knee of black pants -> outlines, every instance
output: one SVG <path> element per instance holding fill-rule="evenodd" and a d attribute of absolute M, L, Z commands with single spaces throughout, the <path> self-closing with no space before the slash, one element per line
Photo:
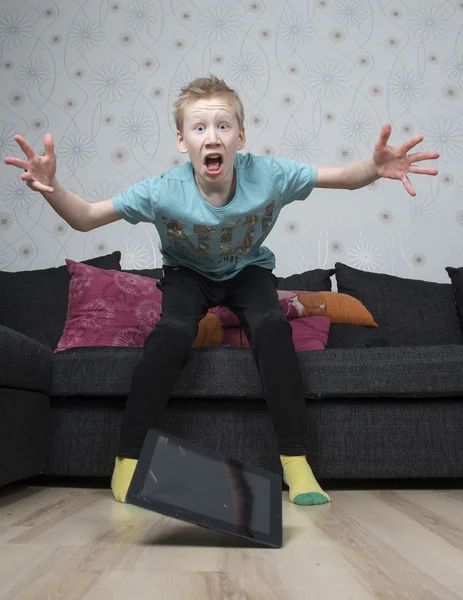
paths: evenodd
<path fill-rule="evenodd" d="M 162 317 L 146 340 L 145 343 L 145 354 L 157 347 L 166 348 L 173 347 L 189 349 L 197 334 L 198 324 L 187 320 L 172 316 L 168 315 Z"/>
<path fill-rule="evenodd" d="M 287 335 L 291 335 L 291 328 L 281 309 L 276 309 L 274 310 L 269 310 L 262 313 L 253 325 L 255 325 L 251 328 L 252 338 L 254 343 L 268 339 L 274 339 L 275 334 Z"/>

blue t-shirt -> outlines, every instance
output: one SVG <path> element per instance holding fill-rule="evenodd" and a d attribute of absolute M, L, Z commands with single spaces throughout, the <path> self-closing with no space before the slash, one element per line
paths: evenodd
<path fill-rule="evenodd" d="M 141 221 L 154 223 L 160 236 L 160 248 L 164 265 L 188 267 L 214 280 L 228 279 L 248 265 L 256 265 L 270 269 L 275 269 L 275 255 L 262 244 L 272 229 L 282 208 L 293 201 L 305 199 L 311 192 L 316 182 L 317 170 L 315 166 L 270 156 L 256 156 L 249 153 L 236 155 L 234 163 L 236 174 L 236 191 L 232 200 L 224 207 L 216 208 L 207 203 L 198 191 L 191 162 L 139 182 L 112 199 L 115 210 L 123 218 L 134 225 Z"/>

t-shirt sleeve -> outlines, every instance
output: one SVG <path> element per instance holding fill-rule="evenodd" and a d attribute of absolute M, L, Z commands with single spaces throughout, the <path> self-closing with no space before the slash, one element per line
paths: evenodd
<path fill-rule="evenodd" d="M 157 200 L 159 192 L 159 181 L 162 176 L 156 176 L 151 178 L 143 180 L 131 186 L 120 194 L 112 198 L 114 208 L 120 217 L 132 224 L 136 224 L 140 222 L 154 222 Z"/>
<path fill-rule="evenodd" d="M 282 203 L 285 205 L 297 200 L 304 200 L 310 195 L 316 183 L 317 177 L 317 166 L 286 159 L 272 157 L 272 170 Z"/>

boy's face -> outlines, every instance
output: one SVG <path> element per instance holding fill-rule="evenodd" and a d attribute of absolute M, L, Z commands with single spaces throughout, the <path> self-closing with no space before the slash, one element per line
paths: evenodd
<path fill-rule="evenodd" d="M 194 101 L 186 105 L 184 113 L 183 127 L 181 132 L 177 131 L 177 146 L 180 152 L 188 153 L 197 176 L 208 183 L 224 183 L 233 180 L 233 168 L 236 152 L 244 147 L 245 143 L 244 129 L 240 127 L 230 98 L 226 93 Z"/>

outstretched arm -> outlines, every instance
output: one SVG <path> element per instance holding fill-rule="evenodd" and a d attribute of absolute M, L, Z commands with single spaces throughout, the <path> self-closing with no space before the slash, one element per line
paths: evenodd
<path fill-rule="evenodd" d="M 53 140 L 51 134 L 46 134 L 44 140 L 45 156 L 38 155 L 23 137 L 18 135 L 14 138 L 26 156 L 25 160 L 13 157 L 5 157 L 5 163 L 24 170 L 21 178 L 32 190 L 40 192 L 52 207 L 70 226 L 79 231 L 88 231 L 100 226 L 119 220 L 120 216 L 116 213 L 111 198 L 95 203 L 89 202 L 62 186 L 56 178 L 56 157 Z"/>
<path fill-rule="evenodd" d="M 423 140 L 423 136 L 418 136 L 409 140 L 400 146 L 391 148 L 387 143 L 391 134 L 391 124 L 383 125 L 379 140 L 375 146 L 374 156 L 370 159 L 357 161 L 345 167 L 319 167 L 315 187 L 326 188 L 347 189 L 352 190 L 361 188 L 382 177 L 401 181 L 409 194 L 414 197 L 416 193 L 408 177 L 409 173 L 418 174 L 424 174 L 434 176 L 438 173 L 437 169 L 417 166 L 415 163 L 439 158 L 439 154 L 434 152 L 420 152 L 409 154 L 407 153 Z"/>

